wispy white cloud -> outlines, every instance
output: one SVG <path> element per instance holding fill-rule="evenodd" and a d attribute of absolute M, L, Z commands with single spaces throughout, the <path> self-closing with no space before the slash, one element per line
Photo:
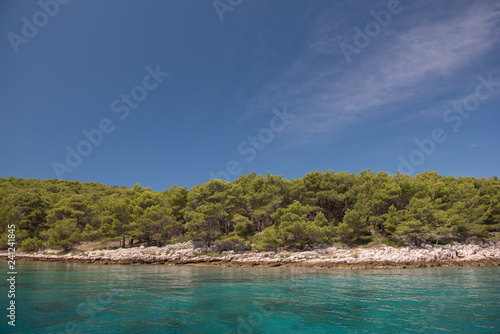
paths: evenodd
<path fill-rule="evenodd" d="M 342 24 L 332 12 L 328 12 L 318 18 L 308 43 L 293 65 L 272 82 L 267 84 L 248 105 L 249 112 L 269 109 L 269 105 L 284 103 L 300 117 L 294 123 L 295 129 L 310 135 L 334 131 L 384 112 L 392 107 L 454 88 L 442 86 L 443 82 L 453 82 L 455 74 L 486 53 L 500 40 L 500 7 L 496 2 L 483 1 L 459 6 L 444 17 L 418 20 L 418 15 L 424 15 L 422 11 L 411 12 L 412 8 L 408 5 L 405 15 L 411 16 L 407 25 L 401 24 L 389 25 L 386 30 L 391 31 L 378 41 L 374 39 L 373 44 L 380 44 L 362 51 L 362 57 L 358 58 L 354 64 L 348 65 L 338 50 L 338 43 L 346 38 Z M 395 32 L 390 29 L 400 29 Z"/>

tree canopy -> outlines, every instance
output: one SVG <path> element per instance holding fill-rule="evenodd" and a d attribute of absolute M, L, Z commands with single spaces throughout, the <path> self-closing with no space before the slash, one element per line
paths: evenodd
<path fill-rule="evenodd" d="M 286 180 L 283 176 L 246 174 L 231 182 L 215 179 L 188 189 L 176 186 L 161 192 L 155 192 L 138 184 L 131 188 L 73 181 L 0 178 L 0 247 L 7 248 L 7 226 L 15 223 L 17 245 L 25 244 L 27 249 L 37 249 L 43 245 L 68 249 L 82 241 L 119 240 L 122 247 L 143 243 L 150 245 L 161 245 L 179 240 L 203 240 L 208 245 L 217 242 L 229 242 L 233 244 L 253 244 L 256 249 L 275 249 L 279 247 L 303 248 L 314 245 L 340 243 L 353 246 L 382 241 L 407 245 L 419 245 L 423 243 L 444 243 L 452 241 L 489 240 L 500 237 L 500 182 L 499 178 L 446 177 L 434 172 L 426 172 L 413 177 L 398 173 L 391 175 L 384 172 L 363 171 L 358 174 L 330 171 L 312 172 L 299 179 Z"/>

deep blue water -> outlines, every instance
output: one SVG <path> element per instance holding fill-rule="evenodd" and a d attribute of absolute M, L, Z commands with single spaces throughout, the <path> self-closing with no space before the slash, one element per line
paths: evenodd
<path fill-rule="evenodd" d="M 500 333 L 500 267 L 351 270 L 324 270 L 289 268 L 226 268 L 179 266 L 150 266 L 71 264 L 36 262 L 17 262 L 16 328 L 7 325 L 7 284 L 3 283 L 3 320 L 0 328 L 2 333 Z M 6 261 L 3 266 L 6 278 Z"/>

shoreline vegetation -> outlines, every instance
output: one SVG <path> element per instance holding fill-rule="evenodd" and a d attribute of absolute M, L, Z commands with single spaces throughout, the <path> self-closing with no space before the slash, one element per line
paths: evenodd
<path fill-rule="evenodd" d="M 252 173 L 241 176 L 232 182 L 214 179 L 190 188 L 174 186 L 159 193 L 136 184 L 131 188 L 73 181 L 0 178 L 0 251 L 15 248 L 24 253 L 43 252 L 33 258 L 52 259 L 52 255 L 43 255 L 44 249 L 60 249 L 66 253 L 79 248 L 87 252 L 60 258 L 81 261 L 102 257 L 106 261 L 150 261 L 146 254 L 134 253 L 143 247 L 152 253 L 152 261 L 202 263 L 263 263 L 274 265 L 323 262 L 327 265 L 379 262 L 397 263 L 415 263 L 485 261 L 499 258 L 497 250 L 480 250 L 473 247 L 496 247 L 500 241 L 500 182 L 499 178 L 447 177 L 434 172 L 426 172 L 413 177 L 397 172 L 393 175 L 364 170 L 357 174 L 329 170 L 325 172 L 311 172 L 301 178 L 289 180 L 269 173 L 265 176 Z M 98 244 L 98 248 L 119 248 L 102 250 L 102 256 L 81 247 L 90 243 Z M 172 252 L 176 245 L 184 245 L 185 250 Z M 18 255 L 30 259 L 32 255 Z M 490 255 L 480 257 L 485 252 Z"/>
<path fill-rule="evenodd" d="M 408 268 L 417 267 L 456 266 L 495 266 L 500 265 L 500 245 L 494 242 L 474 244 L 460 244 L 440 246 L 425 244 L 418 248 L 404 247 L 398 248 L 382 245 L 358 248 L 336 247 L 324 247 L 306 251 L 291 250 L 273 251 L 227 251 L 217 252 L 217 244 L 207 248 L 202 242 L 189 241 L 161 247 L 142 247 L 107 249 L 87 251 L 75 249 L 64 255 L 56 255 L 56 250 L 30 254 L 22 253 L 16 255 L 16 259 L 27 261 L 69 262 L 100 264 L 125 264 L 188 265 L 234 267 L 300 267 L 334 269 Z M 7 254 L 2 253 L 0 259 L 7 260 Z"/>

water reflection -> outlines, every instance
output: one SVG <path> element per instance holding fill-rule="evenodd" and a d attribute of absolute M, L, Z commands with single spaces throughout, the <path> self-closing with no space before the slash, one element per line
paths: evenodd
<path fill-rule="evenodd" d="M 498 267 L 478 268 L 450 268 L 351 270 L 322 270 L 299 268 L 227 268 L 184 266 L 130 266 L 24 262 L 19 265 L 19 314 L 30 315 L 19 318 L 20 332 L 139 333 L 226 333 L 355 332 L 359 333 L 436 332 L 444 329 L 455 332 L 500 332 L 498 321 L 500 317 Z"/>

